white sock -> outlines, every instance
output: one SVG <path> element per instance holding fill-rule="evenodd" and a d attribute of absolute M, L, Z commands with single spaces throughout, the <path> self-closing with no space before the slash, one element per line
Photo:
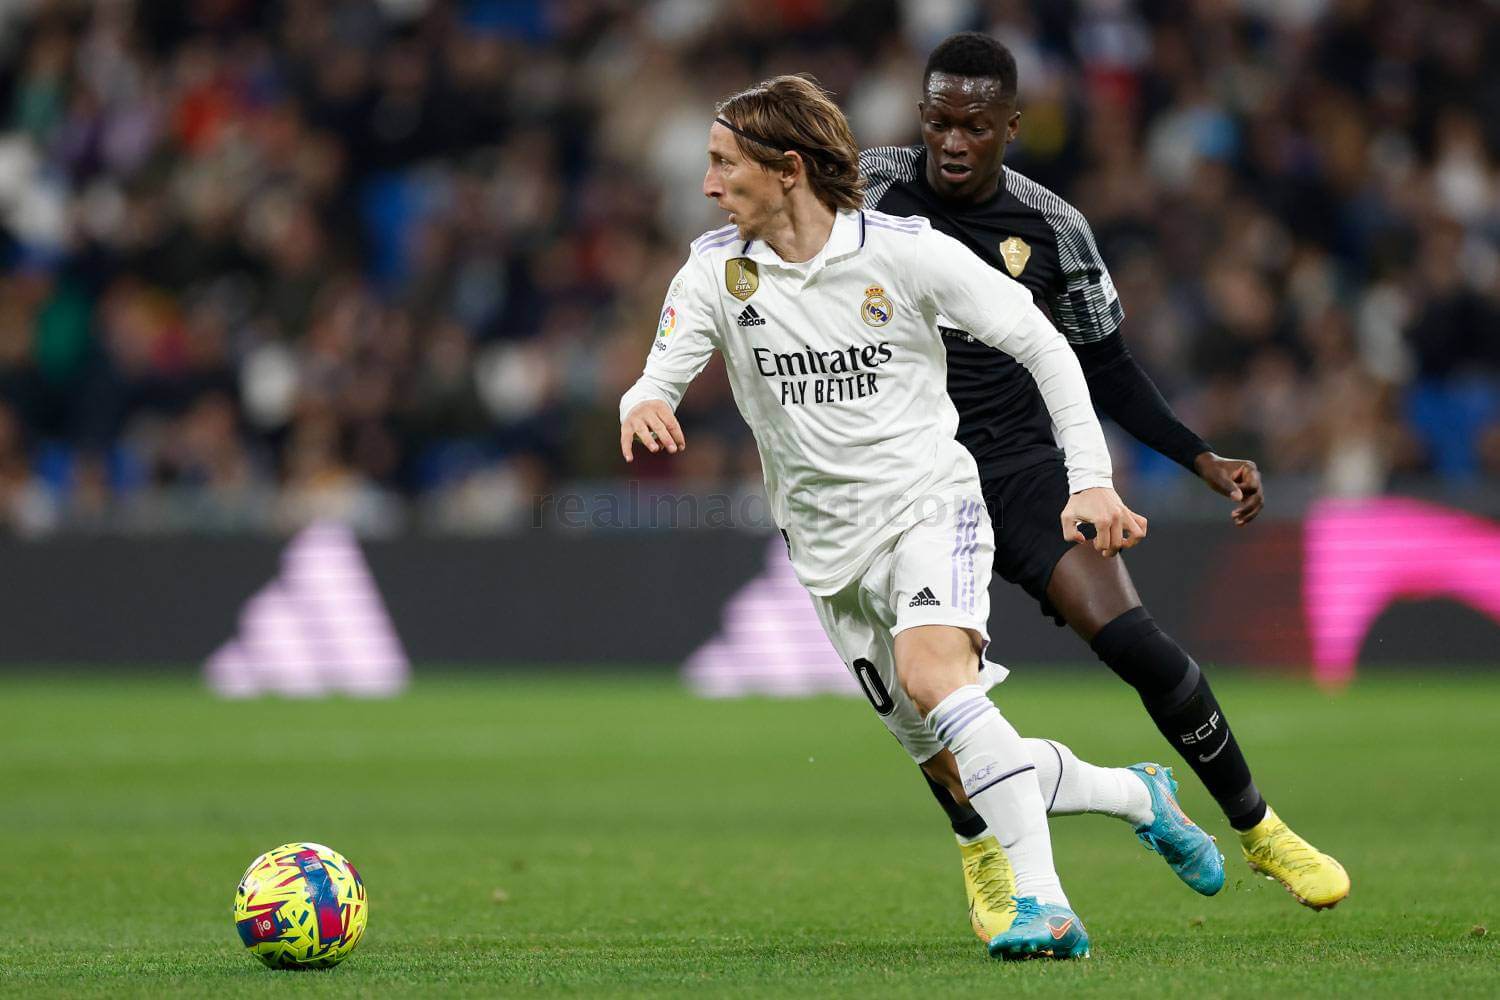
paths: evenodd
<path fill-rule="evenodd" d="M 1044 802 L 1033 774 L 1035 766 L 1024 742 L 978 685 L 963 685 L 941 701 L 926 717 L 925 723 L 953 754 L 971 806 L 979 813 L 1006 853 L 1015 876 L 1017 897 L 1034 896 L 1041 902 L 1069 906 L 1055 870 Z"/>
<path fill-rule="evenodd" d="M 1154 820 L 1150 794 L 1144 782 L 1136 773 L 1124 768 L 1104 768 L 1081 760 L 1066 746 L 1051 740 L 1026 738 L 1024 742 L 1035 763 L 1037 780 L 1049 816 L 1097 813 L 1124 819 L 1134 827 L 1145 826 Z"/>

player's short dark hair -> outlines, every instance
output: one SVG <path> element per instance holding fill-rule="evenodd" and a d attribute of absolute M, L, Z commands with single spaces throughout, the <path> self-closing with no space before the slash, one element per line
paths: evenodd
<path fill-rule="evenodd" d="M 1004 98 L 1014 98 L 1018 91 L 1018 71 L 1014 56 L 1006 46 L 991 36 L 980 32 L 969 31 L 951 35 L 940 43 L 929 55 L 923 75 L 924 89 L 933 73 L 941 73 L 955 76 L 998 80 Z"/>
<path fill-rule="evenodd" d="M 716 106 L 716 115 L 734 127 L 738 148 L 750 159 L 770 168 L 786 161 L 786 151 L 795 151 L 802 157 L 810 186 L 817 197 L 835 210 L 861 207 L 864 184 L 858 165 L 858 147 L 845 117 L 829 93 L 807 74 L 774 77 L 725 99 Z"/>

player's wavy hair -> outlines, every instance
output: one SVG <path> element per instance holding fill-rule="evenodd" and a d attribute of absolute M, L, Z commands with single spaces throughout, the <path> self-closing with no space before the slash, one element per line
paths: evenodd
<path fill-rule="evenodd" d="M 857 209 L 862 205 L 864 184 L 858 165 L 858 147 L 845 116 L 829 94 L 808 74 L 773 77 L 721 101 L 715 109 L 717 118 L 729 123 L 736 135 L 737 147 L 751 160 L 769 168 L 785 165 L 788 151 L 796 151 L 803 160 L 808 180 L 815 196 L 834 209 Z"/>

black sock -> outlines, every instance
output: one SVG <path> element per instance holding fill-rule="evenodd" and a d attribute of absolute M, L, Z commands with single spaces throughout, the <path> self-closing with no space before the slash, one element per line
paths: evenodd
<path fill-rule="evenodd" d="M 1249 829 L 1263 818 L 1267 807 L 1252 779 L 1247 762 L 1208 683 L 1195 662 L 1170 637 L 1163 633 L 1145 609 L 1138 606 L 1110 622 L 1095 636 L 1091 646 L 1102 661 L 1136 690 L 1153 721 L 1214 797 L 1235 830 Z"/>
<path fill-rule="evenodd" d="M 986 831 L 987 826 L 982 817 L 967 804 L 960 805 L 945 786 L 935 781 L 923 771 L 923 775 L 931 791 L 947 815 L 955 833 L 970 840 Z"/>

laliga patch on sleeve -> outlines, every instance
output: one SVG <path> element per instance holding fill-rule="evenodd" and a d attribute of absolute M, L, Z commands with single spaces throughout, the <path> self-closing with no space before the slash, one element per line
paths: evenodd
<path fill-rule="evenodd" d="M 677 309 L 669 303 L 663 310 L 661 314 L 655 340 L 654 349 L 658 351 L 666 351 L 668 344 L 668 340 L 674 331 L 678 321 Z"/>

